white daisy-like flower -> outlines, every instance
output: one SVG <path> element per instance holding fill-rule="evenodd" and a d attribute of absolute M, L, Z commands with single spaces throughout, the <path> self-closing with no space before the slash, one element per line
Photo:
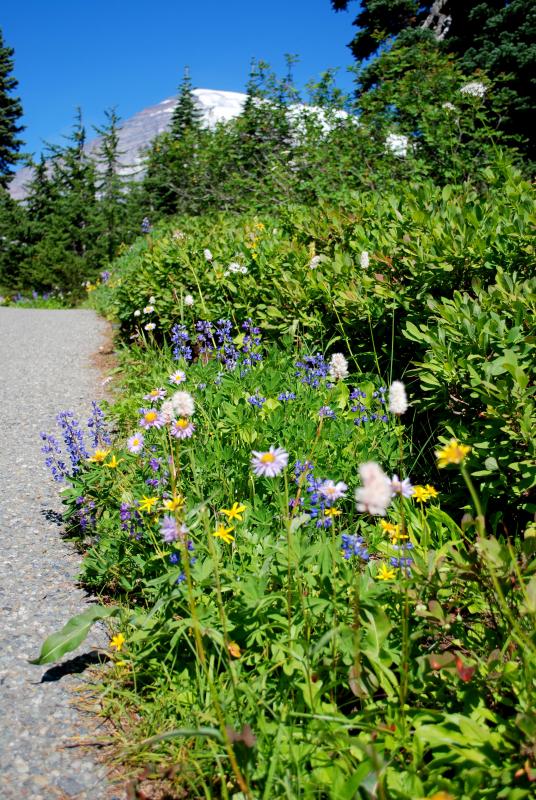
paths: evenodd
<path fill-rule="evenodd" d="M 487 88 L 482 82 L 476 81 L 471 81 L 460 88 L 460 93 L 474 97 L 482 98 L 486 94 Z"/>
<path fill-rule="evenodd" d="M 171 401 L 175 414 L 179 417 L 189 417 L 193 415 L 195 410 L 195 405 L 194 400 L 190 393 L 183 391 L 178 391 L 171 397 Z"/>
<path fill-rule="evenodd" d="M 169 376 L 169 382 L 173 385 L 179 385 L 186 381 L 186 375 L 185 371 L 181 370 L 177 370 Z"/>
<path fill-rule="evenodd" d="M 143 313 L 146 314 L 150 314 L 154 312 L 154 306 L 152 305 L 148 305 L 143 308 Z"/>
<path fill-rule="evenodd" d="M 287 466 L 289 457 L 287 452 L 282 448 L 270 446 L 269 451 L 264 452 L 256 451 L 252 451 L 251 464 L 253 471 L 257 476 L 270 477 L 274 477 L 281 473 L 283 469 Z"/>
<path fill-rule="evenodd" d="M 384 516 L 392 498 L 392 488 L 391 481 L 378 464 L 374 462 L 367 462 L 360 465 L 359 470 L 362 486 L 356 489 L 355 495 L 358 511 L 376 515 Z"/>
<path fill-rule="evenodd" d="M 333 381 L 337 381 L 342 380 L 348 376 L 348 363 L 345 357 L 342 353 L 334 353 L 331 358 L 329 364 L 329 375 Z"/>
<path fill-rule="evenodd" d="M 135 317 L 139 317 L 141 314 L 141 310 L 137 309 L 133 312 L 133 314 Z"/>
<path fill-rule="evenodd" d="M 184 298 L 184 304 L 187 306 L 193 306 L 195 301 L 194 302 L 194 298 L 191 294 L 187 294 Z"/>
<path fill-rule="evenodd" d="M 156 328 L 156 324 L 151 322 L 152 323 L 147 323 L 144 327 L 145 330 L 147 331 L 151 331 L 155 329 Z"/>
<path fill-rule="evenodd" d="M 206 260 L 210 262 L 211 261 L 213 260 L 213 256 L 211 251 L 209 250 L 211 249 L 206 248 L 204 251 L 204 256 Z"/>
<path fill-rule="evenodd" d="M 389 403 L 388 408 L 390 412 L 396 415 L 403 415 L 407 410 L 409 405 L 408 402 L 404 384 L 400 381 L 393 381 L 389 389 Z"/>
<path fill-rule="evenodd" d="M 369 265 L 369 253 L 366 251 L 362 251 L 360 257 L 360 264 L 361 268 L 365 270 L 368 269 Z"/>

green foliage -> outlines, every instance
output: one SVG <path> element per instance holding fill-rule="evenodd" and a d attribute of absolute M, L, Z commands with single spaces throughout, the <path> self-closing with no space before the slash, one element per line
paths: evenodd
<path fill-rule="evenodd" d="M 483 462 L 473 474 L 478 478 L 485 499 L 495 508 L 510 496 L 516 497 L 521 508 L 536 512 L 533 496 L 536 481 L 536 414 L 533 375 L 535 344 L 536 283 L 534 279 L 522 281 L 499 270 L 496 283 L 484 289 L 475 279 L 472 293 L 455 291 L 452 299 L 429 300 L 430 320 L 425 324 L 406 323 L 405 337 L 426 347 L 423 361 L 416 363 L 413 372 L 419 379 L 422 395 L 419 403 L 424 409 L 433 410 L 445 428 L 452 429 L 454 418 L 458 434 L 480 454 Z M 509 529 L 510 523 L 499 514 L 503 526 Z"/>
<path fill-rule="evenodd" d="M 105 607 L 93 605 L 83 612 L 71 618 L 61 630 L 49 636 L 43 644 L 40 654 L 37 658 L 30 661 L 31 664 L 41 665 L 55 662 L 62 658 L 65 654 L 74 650 L 85 640 L 93 624 L 98 621 L 109 618 L 117 613 L 118 609 L 111 607 Z"/>

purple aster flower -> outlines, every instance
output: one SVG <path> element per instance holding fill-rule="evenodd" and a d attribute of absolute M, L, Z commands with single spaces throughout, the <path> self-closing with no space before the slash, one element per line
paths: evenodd
<path fill-rule="evenodd" d="M 394 474 L 391 479 L 391 486 L 393 495 L 399 494 L 400 495 L 407 498 L 411 497 L 414 493 L 414 489 L 410 482 L 410 479 L 408 478 L 401 480 L 398 475 Z"/>
<path fill-rule="evenodd" d="M 179 525 L 176 519 L 170 515 L 164 515 L 161 521 L 160 529 L 163 540 L 167 543 L 169 543 L 180 540 L 183 541 L 188 532 L 187 526 L 183 523 Z"/>
<path fill-rule="evenodd" d="M 154 409 L 139 409 L 142 416 L 139 422 L 140 426 L 146 429 L 152 428 L 153 427 L 158 429 L 164 427 L 165 421 L 164 416 Z"/>
<path fill-rule="evenodd" d="M 145 395 L 143 399 L 153 402 L 166 398 L 166 391 L 162 388 L 155 388 L 150 391 L 147 395 Z"/>
<path fill-rule="evenodd" d="M 288 460 L 288 453 L 282 448 L 276 448 L 272 446 L 265 452 L 253 451 L 251 461 L 252 468 L 255 474 L 259 476 L 274 477 L 281 473 L 283 469 L 287 466 Z"/>
<path fill-rule="evenodd" d="M 132 454 L 138 455 L 143 449 L 144 443 L 144 436 L 140 433 L 136 433 L 127 440 L 127 447 L 128 451 Z"/>
<path fill-rule="evenodd" d="M 182 417 L 173 422 L 171 426 L 170 432 L 172 436 L 178 439 L 184 439 L 191 438 L 195 430 L 195 425 L 189 419 Z"/>
<path fill-rule="evenodd" d="M 329 505 L 330 505 L 345 496 L 348 487 L 344 482 L 340 481 L 336 483 L 332 480 L 325 480 L 318 487 L 319 492 L 325 499 Z"/>

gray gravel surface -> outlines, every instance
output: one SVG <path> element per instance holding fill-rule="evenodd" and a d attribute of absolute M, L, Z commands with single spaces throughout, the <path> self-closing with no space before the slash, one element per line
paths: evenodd
<path fill-rule="evenodd" d="M 102 393 L 100 376 L 90 360 L 103 344 L 107 325 L 91 311 L 0 308 L 0 755 L 0 800 L 98 800 L 120 796 L 107 788 L 105 768 L 96 761 L 96 750 L 74 746 L 83 740 L 94 740 L 105 731 L 76 707 L 76 689 L 83 682 L 88 656 L 71 661 L 68 654 L 63 658 L 64 668 L 31 666 L 27 660 L 38 655 L 43 638 L 61 627 L 73 614 L 80 613 L 91 600 L 75 583 L 81 558 L 63 538 L 57 516 L 61 509 L 58 484 L 53 482 L 43 464 L 40 431 L 54 432 L 56 414 L 61 410 L 73 410 L 85 423 L 91 400 Z M 83 646 L 72 655 L 81 656 L 106 643 L 105 631 L 95 629 Z"/>

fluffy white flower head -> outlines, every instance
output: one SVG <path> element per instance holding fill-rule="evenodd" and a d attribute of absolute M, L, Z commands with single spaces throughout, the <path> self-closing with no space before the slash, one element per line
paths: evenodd
<path fill-rule="evenodd" d="M 167 400 L 162 403 L 160 410 L 161 415 L 164 420 L 165 424 L 170 424 L 174 418 L 174 411 L 173 404 L 171 400 Z"/>
<path fill-rule="evenodd" d="M 345 356 L 341 353 L 334 353 L 331 358 L 329 364 L 329 375 L 332 380 L 337 381 L 342 380 L 348 376 L 348 364 Z"/>
<path fill-rule="evenodd" d="M 389 390 L 389 404 L 388 408 L 390 412 L 396 415 L 401 415 L 406 412 L 409 404 L 407 398 L 404 384 L 400 381 L 393 381 Z"/>
<path fill-rule="evenodd" d="M 213 256 L 210 250 L 211 249 L 206 248 L 204 251 L 204 256 L 207 262 L 208 260 L 209 262 L 213 260 Z"/>
<path fill-rule="evenodd" d="M 195 410 L 195 405 L 193 397 L 187 391 L 178 391 L 172 396 L 171 401 L 175 414 L 179 417 L 189 417 L 193 415 Z"/>
<path fill-rule="evenodd" d="M 322 258 L 318 255 L 314 255 L 311 259 L 309 263 L 309 269 L 315 269 L 319 264 Z"/>
<path fill-rule="evenodd" d="M 360 257 L 360 264 L 361 268 L 365 270 L 368 269 L 369 265 L 369 255 L 368 251 L 362 251 Z"/>
<path fill-rule="evenodd" d="M 193 296 L 191 294 L 187 294 L 184 298 L 184 304 L 187 306 L 193 306 L 195 301 L 194 300 Z"/>
<path fill-rule="evenodd" d="M 486 94 L 487 88 L 482 82 L 477 81 L 473 81 L 466 84 L 460 88 L 460 93 L 474 97 L 482 98 Z"/>
<path fill-rule="evenodd" d="M 391 481 L 378 464 L 374 462 L 367 462 L 360 465 L 359 470 L 362 486 L 356 489 L 355 496 L 358 511 L 376 515 L 384 516 L 392 498 L 392 490 Z"/>

